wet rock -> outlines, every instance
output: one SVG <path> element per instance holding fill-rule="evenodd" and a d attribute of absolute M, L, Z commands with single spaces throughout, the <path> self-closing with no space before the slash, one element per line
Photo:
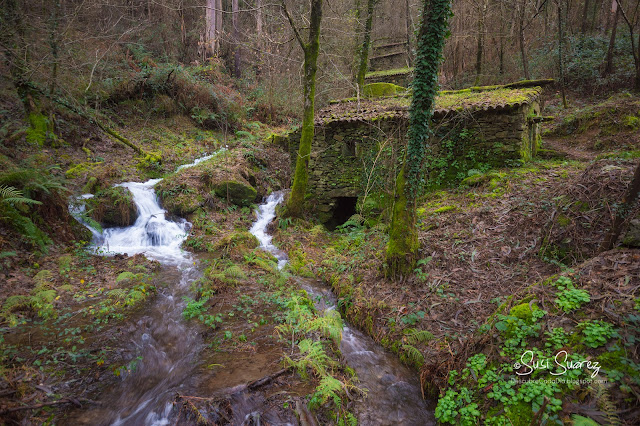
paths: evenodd
<path fill-rule="evenodd" d="M 87 200 L 87 209 L 90 213 L 90 217 L 105 227 L 124 227 L 133 225 L 138 215 L 137 207 L 133 201 L 133 196 L 127 188 L 121 187 L 111 187 L 99 192 L 92 198 Z"/>

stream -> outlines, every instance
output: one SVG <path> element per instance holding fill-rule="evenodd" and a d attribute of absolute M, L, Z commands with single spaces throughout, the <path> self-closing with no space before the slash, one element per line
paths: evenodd
<path fill-rule="evenodd" d="M 200 360 L 199 355 L 205 345 L 197 327 L 190 326 L 181 318 L 184 305 L 183 296 L 190 295 L 189 285 L 202 275 L 195 257 L 180 248 L 192 225 L 183 218 L 177 221 L 167 220 L 165 211 L 159 204 L 153 187 L 162 179 L 153 179 L 144 183 L 128 182 L 117 185 L 130 189 L 139 215 L 132 227 L 108 228 L 101 232 L 89 227 L 94 235 L 92 248 L 98 253 L 108 255 L 117 253 L 131 255 L 140 253 L 162 264 L 161 277 L 163 281 L 176 284 L 159 288 L 157 297 L 131 325 L 131 352 L 135 354 L 136 364 L 120 383 L 104 392 L 100 399 L 101 405 L 90 410 L 72 414 L 70 424 L 129 425 L 162 426 L 175 423 L 173 400 L 177 392 L 189 392 L 197 387 Z M 345 323 L 340 349 L 347 365 L 356 371 L 360 387 L 368 390 L 366 398 L 356 403 L 356 412 L 360 425 L 426 425 L 435 424 L 433 412 L 422 398 L 416 373 L 401 364 L 395 355 L 389 353 L 371 339 Z M 275 217 L 275 208 L 285 199 L 282 191 L 269 195 L 256 211 L 257 218 L 250 231 L 260 242 L 261 248 L 273 254 L 278 260 L 278 266 L 281 270 L 288 261 L 286 254 L 273 245 L 266 228 Z M 252 419 L 257 415 L 270 424 L 292 424 L 280 419 L 275 413 L 259 412 L 260 404 L 247 404 L 251 398 L 245 387 L 239 386 L 234 403 L 234 424 L 261 424 Z M 314 299 L 319 310 L 335 309 L 336 301 L 330 289 L 317 280 L 296 277 L 296 281 Z M 80 208 L 76 207 L 71 210 L 79 220 Z M 200 159 L 181 168 L 192 166 L 204 160 Z"/>

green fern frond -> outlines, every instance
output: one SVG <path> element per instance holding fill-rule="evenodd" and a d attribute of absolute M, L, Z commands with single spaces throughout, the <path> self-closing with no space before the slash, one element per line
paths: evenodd
<path fill-rule="evenodd" d="M 420 368 L 424 363 L 424 357 L 422 353 L 418 349 L 413 346 L 404 344 L 401 347 L 402 350 L 400 356 L 403 361 L 410 363 Z"/>
<path fill-rule="evenodd" d="M 425 343 L 433 339 L 434 335 L 429 332 L 425 330 L 417 330 L 412 328 L 404 329 L 404 340 L 407 344 L 411 345 L 415 345 L 421 343 Z"/>
<path fill-rule="evenodd" d="M 40 270 L 33 278 L 36 285 L 34 290 L 38 291 L 47 289 L 51 287 L 51 282 L 53 279 L 53 274 L 48 270 Z"/>
<path fill-rule="evenodd" d="M 339 380 L 329 375 L 325 375 L 321 380 L 319 384 L 316 388 L 316 391 L 312 399 L 315 400 L 317 405 L 320 406 L 326 403 L 330 398 L 334 403 L 339 409 L 341 406 L 341 399 L 340 395 L 343 389 L 343 383 Z"/>
<path fill-rule="evenodd" d="M 622 423 L 617 413 L 617 409 L 610 396 L 608 388 L 602 383 L 598 381 L 593 381 L 590 386 L 590 389 L 592 394 L 596 400 L 598 408 L 606 415 L 610 425 L 615 425 L 613 426 L 621 425 Z"/>
<path fill-rule="evenodd" d="M 236 265 L 232 265 L 224 270 L 224 275 L 228 278 L 232 278 L 237 280 L 241 280 L 246 279 L 246 276 L 244 272 L 240 267 Z"/>
<path fill-rule="evenodd" d="M 325 375 L 331 361 L 330 357 L 326 353 L 322 344 L 320 341 L 313 341 L 309 339 L 304 339 L 297 344 L 300 351 L 304 356 L 303 358 L 307 360 L 309 365 L 317 375 Z"/>
<path fill-rule="evenodd" d="M 15 204 L 27 204 L 32 205 L 43 204 L 39 201 L 28 198 L 23 195 L 22 191 L 16 189 L 15 187 L 11 186 L 0 185 L 0 203 Z"/>
<path fill-rule="evenodd" d="M 319 331 L 325 336 L 332 339 L 337 346 L 339 346 L 342 337 L 343 321 L 338 311 L 334 310 L 331 310 L 326 312 L 325 316 L 316 318 L 304 324 L 304 329 L 306 332 Z"/>
<path fill-rule="evenodd" d="M 126 289 L 118 288 L 119 289 L 115 289 L 108 292 L 108 296 L 111 298 L 116 299 L 123 300 L 125 299 L 127 295 L 127 291 Z"/>

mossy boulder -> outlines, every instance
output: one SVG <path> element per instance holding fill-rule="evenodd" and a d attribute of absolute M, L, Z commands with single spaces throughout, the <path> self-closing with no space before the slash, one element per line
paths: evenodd
<path fill-rule="evenodd" d="M 214 184 L 213 190 L 217 196 L 227 199 L 232 203 L 241 206 L 250 206 L 255 200 L 257 196 L 257 192 L 255 188 L 248 184 L 239 180 L 225 180 Z"/>
<path fill-rule="evenodd" d="M 239 231 L 228 235 L 216 242 L 210 251 L 214 253 L 219 257 L 228 258 L 236 260 L 243 260 L 245 254 L 247 254 L 259 246 L 259 241 L 254 235 L 247 231 Z"/>
<path fill-rule="evenodd" d="M 161 196 L 162 206 L 171 214 L 176 216 L 185 217 L 195 212 L 196 210 L 204 205 L 204 198 L 200 195 L 192 191 L 185 193 L 178 193 L 172 196 Z"/>
<path fill-rule="evenodd" d="M 133 200 L 133 196 L 129 190 L 123 187 L 111 187 L 97 193 L 95 197 L 87 200 L 88 208 L 91 218 L 105 227 L 122 226 L 130 226 L 134 224 L 138 214 L 137 208 Z"/>
<path fill-rule="evenodd" d="M 362 96 L 369 98 L 373 98 L 387 96 L 392 96 L 406 92 L 406 88 L 390 83 L 373 83 L 363 86 Z"/>
<path fill-rule="evenodd" d="M 521 303 L 511 308 L 509 315 L 518 318 L 528 323 L 533 323 L 533 312 L 538 311 L 540 308 L 534 303 Z"/>

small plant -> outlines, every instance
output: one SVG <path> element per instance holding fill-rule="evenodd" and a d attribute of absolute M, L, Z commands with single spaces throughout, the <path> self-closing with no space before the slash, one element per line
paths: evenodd
<path fill-rule="evenodd" d="M 418 312 L 408 314 L 404 316 L 401 317 L 401 320 L 404 324 L 409 325 L 414 325 L 416 324 L 425 317 L 425 312 L 423 311 L 416 311 Z"/>
<path fill-rule="evenodd" d="M 567 313 L 579 308 L 584 304 L 590 302 L 590 294 L 585 290 L 575 288 L 571 280 L 566 277 L 561 277 L 555 283 L 556 287 L 560 290 L 556 295 L 555 303 L 565 312 Z"/>
<path fill-rule="evenodd" d="M 617 336 L 617 333 L 614 329 L 613 325 L 604 321 L 596 320 L 598 321 L 588 321 L 578 324 L 578 328 L 582 329 L 583 341 L 586 346 L 593 348 L 597 348 L 606 344 L 608 339 Z"/>
<path fill-rule="evenodd" d="M 201 320 L 204 320 L 203 313 L 206 309 L 205 306 L 209 299 L 205 297 L 197 301 L 191 298 L 185 297 L 184 299 L 187 304 L 183 311 L 183 317 L 187 320 L 191 319 L 196 317 Z"/>

